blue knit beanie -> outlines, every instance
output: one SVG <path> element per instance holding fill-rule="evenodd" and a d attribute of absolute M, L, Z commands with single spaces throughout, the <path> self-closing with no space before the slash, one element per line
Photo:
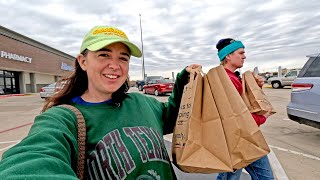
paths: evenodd
<path fill-rule="evenodd" d="M 216 47 L 218 50 L 218 55 L 221 62 L 225 57 L 238 49 L 242 48 L 246 48 L 245 47 L 241 41 L 237 41 L 233 39 L 229 38 L 225 38 L 227 39 L 223 39 L 219 40 L 216 46 Z"/>

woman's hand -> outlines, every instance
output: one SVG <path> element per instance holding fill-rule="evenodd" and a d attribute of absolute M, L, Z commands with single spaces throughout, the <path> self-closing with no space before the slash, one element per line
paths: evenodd
<path fill-rule="evenodd" d="M 202 68 L 203 67 L 199 64 L 192 64 L 186 67 L 186 71 L 190 73 L 192 70 L 193 69 L 197 69 L 198 67 Z"/>

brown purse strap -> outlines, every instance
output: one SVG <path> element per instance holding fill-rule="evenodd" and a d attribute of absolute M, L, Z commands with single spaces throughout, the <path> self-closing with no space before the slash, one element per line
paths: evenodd
<path fill-rule="evenodd" d="M 63 107 L 64 107 L 69 109 L 74 112 L 77 118 L 77 132 L 78 136 L 77 140 L 78 144 L 78 157 L 77 168 L 76 172 L 77 176 L 80 180 L 83 180 L 84 178 L 84 172 L 85 158 L 86 140 L 86 129 L 85 120 L 82 114 L 78 109 L 73 106 L 65 104 L 61 105 L 58 106 Z"/>

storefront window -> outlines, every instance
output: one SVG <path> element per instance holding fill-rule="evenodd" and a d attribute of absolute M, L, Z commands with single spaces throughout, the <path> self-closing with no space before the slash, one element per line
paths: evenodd
<path fill-rule="evenodd" d="M 5 88 L 4 83 L 4 79 L 2 74 L 1 76 L 1 72 L 2 72 L 4 71 L 0 71 L 0 95 L 1 95 L 5 93 L 4 90 Z"/>
<path fill-rule="evenodd" d="M 11 72 L 5 71 L 5 76 L 9 77 L 7 76 L 13 76 L 14 75 L 13 72 Z"/>
<path fill-rule="evenodd" d="M 20 86 L 16 86 L 16 80 L 18 83 L 18 79 L 15 79 L 15 77 L 15 72 L 5 71 L 0 71 L 0 94 L 4 94 L 19 93 L 19 89 L 17 88 Z M 17 76 L 16 78 L 18 78 L 18 75 L 16 75 Z"/>
<path fill-rule="evenodd" d="M 0 77 L 0 86 L 3 87 L 4 87 L 4 81 L 3 77 Z"/>

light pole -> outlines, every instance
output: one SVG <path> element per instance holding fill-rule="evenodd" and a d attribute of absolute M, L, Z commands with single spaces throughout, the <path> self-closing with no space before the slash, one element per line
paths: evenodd
<path fill-rule="evenodd" d="M 145 79 L 145 73 L 144 58 L 143 43 L 142 31 L 141 18 L 141 14 L 139 14 L 140 18 L 140 24 L 141 38 L 142 52 L 142 77 L 144 81 Z"/>

